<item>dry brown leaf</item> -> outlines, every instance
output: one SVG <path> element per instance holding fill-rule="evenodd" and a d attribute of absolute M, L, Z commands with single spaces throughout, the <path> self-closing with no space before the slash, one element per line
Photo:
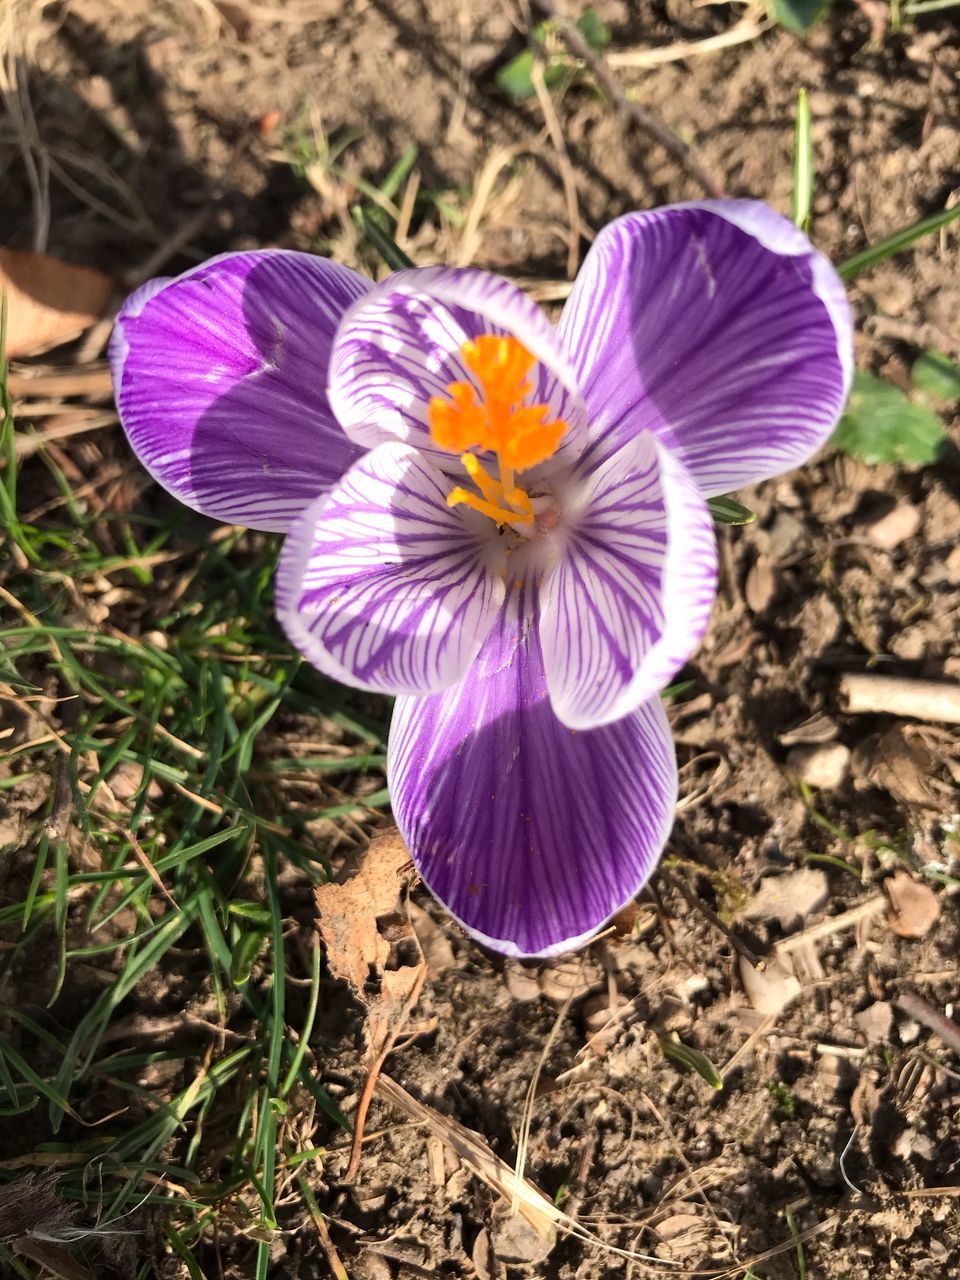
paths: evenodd
<path fill-rule="evenodd" d="M 344 869 L 337 881 L 316 888 L 317 928 L 325 947 L 330 973 L 346 981 L 367 1012 L 364 1033 L 367 1080 L 358 1102 L 350 1160 L 342 1181 L 346 1186 L 353 1182 L 359 1169 L 365 1120 L 380 1071 L 418 999 L 428 971 L 402 899 L 406 872 L 410 864 L 408 852 L 396 828 L 377 833 L 357 860 Z"/>
<path fill-rule="evenodd" d="M 0 248 L 0 292 L 5 292 L 7 299 L 6 355 L 12 358 L 46 352 L 79 335 L 106 312 L 114 292 L 114 285 L 109 277 L 98 271 L 73 266 L 43 255 Z"/>
<path fill-rule="evenodd" d="M 392 829 L 375 835 L 366 850 L 341 880 L 319 886 L 316 890 L 319 932 L 325 945 L 329 967 L 334 976 L 346 980 L 362 1003 L 369 1003 L 367 988 L 369 982 L 378 980 L 381 971 L 386 968 L 397 942 L 413 933 L 402 911 L 401 894 L 404 885 L 403 872 L 410 862 L 409 854 L 398 832 Z"/>
<path fill-rule="evenodd" d="M 890 925 L 894 932 L 905 938 L 920 938 L 926 935 L 940 916 L 940 906 L 936 895 L 930 886 L 911 877 L 907 871 L 900 869 L 889 879 L 884 882 L 884 887 L 890 899 L 892 910 Z"/>
<path fill-rule="evenodd" d="M 853 757 L 853 772 L 860 786 L 873 786 L 884 790 L 900 803 L 936 808 L 945 789 L 937 776 L 939 760 L 919 734 L 912 731 L 912 727 L 896 725 L 882 734 L 870 736 L 857 747 Z"/>

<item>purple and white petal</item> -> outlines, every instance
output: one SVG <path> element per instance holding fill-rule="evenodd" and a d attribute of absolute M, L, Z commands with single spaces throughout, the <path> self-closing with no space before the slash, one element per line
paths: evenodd
<path fill-rule="evenodd" d="M 396 704 L 388 751 L 388 776 L 395 818 L 425 884 L 475 939 L 512 956 L 548 956 L 580 946 L 641 889 L 657 863 L 673 822 L 677 785 L 676 764 L 663 704 L 656 697 L 612 725 L 578 733 L 559 723 L 550 706 L 536 628 L 515 607 L 504 610 L 478 661 L 458 686 L 430 698 L 401 698 Z"/>
<path fill-rule="evenodd" d="M 436 447 L 430 437 L 427 413 L 432 396 L 445 397 L 452 382 L 476 382 L 461 360 L 461 345 L 484 334 L 513 335 L 539 363 L 531 374 L 533 393 L 529 402 L 547 404 L 550 419 L 562 418 L 569 428 L 555 457 L 570 460 L 581 452 L 586 435 L 586 414 L 570 365 L 552 324 L 537 305 L 509 281 L 476 269 L 430 267 L 401 271 L 390 276 L 351 308 L 338 331 L 331 359 L 329 400 L 350 438 L 369 449 L 389 439 L 399 439 L 420 449 L 449 473 L 463 472 L 457 457 Z"/>
<path fill-rule="evenodd" d="M 125 301 L 109 347 L 114 388 L 122 423 L 137 455 L 155 479 L 183 503 L 216 518 L 261 529 L 282 530 L 360 456 L 361 451 L 345 435 L 332 414 L 326 392 L 331 345 L 336 328 L 345 310 L 370 288 L 370 282 L 344 266 L 304 253 L 267 250 L 219 256 L 175 279 L 150 281 Z"/>
<path fill-rule="evenodd" d="M 477 654 L 501 607 L 504 591 L 502 576 L 488 570 L 489 541 L 496 542 L 496 529 L 489 520 L 447 507 L 448 479 L 410 447 L 396 442 L 378 447 L 356 463 L 330 492 L 310 506 L 291 527 L 281 554 L 276 586 L 276 612 L 292 643 L 319 670 L 343 683 L 387 694 L 426 694 L 443 690 L 460 679 Z"/>
<path fill-rule="evenodd" d="M 696 649 L 708 623 L 716 589 L 717 553 L 712 514 L 682 462 L 649 433 L 640 434 L 574 484 L 558 543 L 558 556 L 542 583 L 543 605 L 539 625 L 547 685 L 555 714 L 570 728 L 587 729 L 617 720 L 660 692 Z"/>
<path fill-rule="evenodd" d="M 572 358 L 591 419 L 591 458 L 602 456 L 641 430 L 651 430 L 678 452 L 706 497 L 723 493 L 790 469 L 807 459 L 829 437 L 842 411 L 852 375 L 852 322 L 843 287 L 834 268 L 793 224 L 759 202 L 716 200 L 627 215 L 608 225 L 598 236 L 579 274 L 559 327 Z"/>

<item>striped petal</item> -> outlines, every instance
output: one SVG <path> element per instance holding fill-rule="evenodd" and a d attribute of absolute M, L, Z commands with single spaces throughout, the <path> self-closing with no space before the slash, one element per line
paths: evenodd
<path fill-rule="evenodd" d="M 346 308 L 371 287 L 370 282 L 344 266 L 308 254 L 266 250 L 218 257 L 174 280 L 151 281 L 128 299 L 118 317 L 109 354 L 120 417 L 134 450 L 153 477 L 183 503 L 213 517 L 261 529 L 283 530 L 362 453 L 343 433 L 332 414 L 325 391 L 333 334 Z"/>
<path fill-rule="evenodd" d="M 513 956 L 547 956 L 575 948 L 593 936 L 614 912 L 635 896 L 652 873 L 672 826 L 676 795 L 676 764 L 661 700 L 653 699 L 614 724 L 579 734 L 562 725 L 551 710 L 537 635 L 512 609 L 503 612 L 478 661 L 459 685 L 431 698 L 401 698 L 396 705 L 388 752 L 388 772 L 394 815 L 416 865 L 428 887 L 474 938 L 499 951 Z"/>
<path fill-rule="evenodd" d="M 456 456 L 433 445 L 426 415 L 432 396 L 445 397 L 451 382 L 472 382 L 481 390 L 460 356 L 463 344 L 484 334 L 513 335 L 539 363 L 531 375 L 533 387 L 529 402 L 547 404 L 550 419 L 562 418 L 569 427 L 555 457 L 569 460 L 582 450 L 586 432 L 586 413 L 568 360 L 553 327 L 539 307 L 508 281 L 478 270 L 431 267 L 402 271 L 390 276 L 349 310 L 338 332 L 331 359 L 330 399 L 339 420 L 350 438 L 369 449 L 389 439 L 399 439 L 420 449 L 442 468 L 455 474 L 463 471 Z"/>
<path fill-rule="evenodd" d="M 586 729 L 618 719 L 661 691 L 692 654 L 707 627 L 715 592 L 717 571 L 716 542 L 710 510 L 683 464 L 648 432 L 640 434 L 594 469 L 588 470 L 566 515 L 569 525 L 561 550 L 543 585 L 545 603 L 539 624 L 547 684 L 555 715 L 570 728 Z"/>
<path fill-rule="evenodd" d="M 448 479 L 408 446 L 393 442 L 366 454 L 330 492 L 311 505 L 290 529 L 280 560 L 276 592 L 277 613 L 292 643 L 321 672 L 350 685 L 389 694 L 418 694 L 438 692 L 459 680 L 479 650 L 503 599 L 502 578 L 486 569 L 484 536 L 496 538 L 492 522 L 447 507 Z"/>
<path fill-rule="evenodd" d="M 560 330 L 573 361 L 590 413 L 594 460 L 641 430 L 651 430 L 677 451 L 706 496 L 720 494 L 779 473 L 805 461 L 830 435 L 842 411 L 852 375 L 852 323 L 842 284 L 833 267 L 792 224 L 759 202 L 718 200 L 623 216 L 601 231 L 587 257 L 561 319 Z"/>

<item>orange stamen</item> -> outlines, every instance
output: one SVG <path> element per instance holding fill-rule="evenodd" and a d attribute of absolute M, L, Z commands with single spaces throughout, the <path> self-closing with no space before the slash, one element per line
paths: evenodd
<path fill-rule="evenodd" d="M 453 382 L 446 389 L 448 398 L 433 396 L 427 409 L 431 437 L 440 448 L 462 454 L 463 465 L 483 496 L 479 498 L 458 487 L 449 497 L 450 506 L 464 504 L 502 523 L 529 524 L 534 518 L 529 496 L 515 484 L 514 475 L 540 464 L 555 453 L 568 427 L 563 419 L 548 420 L 549 406 L 525 403 L 534 388 L 528 377 L 537 360 L 513 336 L 483 335 L 461 346 L 462 362 L 480 385 L 480 396 L 472 382 Z M 495 480 L 469 451 L 474 449 L 496 454 L 501 479 Z"/>

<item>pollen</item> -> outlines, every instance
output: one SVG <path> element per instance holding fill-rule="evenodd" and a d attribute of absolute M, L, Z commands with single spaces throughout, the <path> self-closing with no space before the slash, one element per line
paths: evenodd
<path fill-rule="evenodd" d="M 527 403 L 534 390 L 530 376 L 537 359 L 514 337 L 485 334 L 461 346 L 462 361 L 480 388 L 472 382 L 452 382 L 446 389 L 446 396 L 433 396 L 428 407 L 428 421 L 432 439 L 441 449 L 460 454 L 466 472 L 479 491 L 477 495 L 458 485 L 448 497 L 449 506 L 464 504 L 502 524 L 525 526 L 533 523 L 533 511 L 529 495 L 515 483 L 515 474 L 530 469 L 554 455 L 568 427 L 563 419 L 550 419 L 548 404 Z M 489 474 L 472 451 L 495 454 L 500 476 Z"/>

